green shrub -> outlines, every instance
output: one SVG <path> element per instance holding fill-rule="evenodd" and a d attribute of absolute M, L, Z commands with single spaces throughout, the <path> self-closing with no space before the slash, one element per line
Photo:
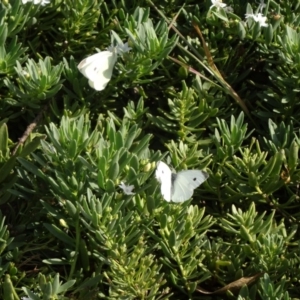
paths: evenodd
<path fill-rule="evenodd" d="M 299 43 L 300 4 L 290 0 L 247 3 L 243 1 L 201 1 L 125 1 L 59 0 L 27 2 L 23 0 L 7 0 L 0 3 L 0 210 L 0 299 L 32 299 L 296 299 L 299 294 L 299 182 L 300 178 L 299 155 Z M 156 165 L 162 159 L 177 170 L 190 169 L 204 169 L 210 176 L 194 193 L 192 199 L 182 203 L 164 202 L 155 173 Z M 105 89 L 96 92 L 77 68 L 80 62 L 97 52 L 120 45 L 131 48 L 120 53 L 114 66 L 101 57 L 96 69 L 90 68 L 89 80 L 101 80 L 93 73 L 99 69 L 109 81 Z M 132 186 L 132 194 L 122 190 L 122 184 Z"/>

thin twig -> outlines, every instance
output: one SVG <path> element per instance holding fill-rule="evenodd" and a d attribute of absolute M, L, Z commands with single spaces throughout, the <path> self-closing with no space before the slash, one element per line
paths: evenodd
<path fill-rule="evenodd" d="M 195 58 L 200 64 L 204 68 L 213 76 L 217 79 L 224 89 L 241 107 L 250 120 L 254 123 L 250 113 L 245 103 L 223 77 L 215 65 L 213 61 L 212 55 L 210 53 L 209 49 L 206 44 L 199 27 L 194 21 L 193 25 L 201 40 L 208 62 L 208 67 L 201 61 L 205 60 L 199 55 L 199 51 L 196 50 L 193 46 L 179 31 L 173 24 L 177 17 L 177 14 L 171 22 L 168 19 L 154 4 L 151 0 L 148 0 L 148 3 L 162 16 L 169 26 L 171 28 L 178 34 L 189 47 L 193 51 L 188 55 L 194 56 L 193 53 L 195 54 Z M 190 71 L 192 68 L 184 66 Z M 179 43 L 177 47 L 183 48 Z M 179 12 L 184 8 L 182 7 Z M 201 73 L 197 72 L 199 76 L 199 74 Z"/>
<path fill-rule="evenodd" d="M 49 103 L 47 103 L 41 110 L 39 113 L 36 117 L 31 124 L 29 124 L 21 138 L 19 140 L 17 144 L 12 153 L 12 157 L 13 156 L 15 155 L 17 151 L 21 144 L 22 145 L 23 145 L 30 134 L 38 124 L 42 118 L 44 112 L 47 111 L 48 107 L 49 107 Z"/>

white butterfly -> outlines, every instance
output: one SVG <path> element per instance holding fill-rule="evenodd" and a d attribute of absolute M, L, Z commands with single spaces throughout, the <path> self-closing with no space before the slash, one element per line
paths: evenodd
<path fill-rule="evenodd" d="M 161 193 L 163 197 L 166 201 L 183 202 L 191 198 L 193 194 L 195 188 L 199 187 L 210 175 L 206 172 L 198 170 L 185 170 L 178 173 L 172 173 L 171 169 L 163 162 L 159 161 L 157 164 L 156 174 L 155 175 L 157 179 L 161 184 Z"/>
<path fill-rule="evenodd" d="M 116 51 L 106 50 L 108 51 L 102 51 L 86 58 L 79 63 L 78 68 L 81 73 L 87 78 L 89 79 L 89 85 L 96 90 L 99 91 L 103 90 L 111 79 L 114 66 L 117 60 L 117 55 Z"/>
<path fill-rule="evenodd" d="M 34 5 L 41 4 L 41 6 L 45 6 L 45 5 L 50 3 L 50 0 L 33 0 Z M 32 2 L 32 0 L 22 0 L 22 4 L 26 4 L 28 2 Z"/>
<path fill-rule="evenodd" d="M 116 46 L 111 45 L 106 51 L 102 51 L 86 58 L 79 63 L 78 68 L 81 73 L 87 78 L 89 79 L 89 85 L 96 90 L 99 91 L 103 90 L 111 79 L 114 66 L 117 60 L 118 55 L 121 55 L 131 50 L 127 43 L 121 43 Z"/>

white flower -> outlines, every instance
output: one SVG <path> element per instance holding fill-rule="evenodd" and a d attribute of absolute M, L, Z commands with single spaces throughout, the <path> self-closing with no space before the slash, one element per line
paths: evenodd
<path fill-rule="evenodd" d="M 78 66 L 79 71 L 87 78 L 89 79 L 89 85 L 96 90 L 99 91 L 103 90 L 111 79 L 114 66 L 117 60 L 117 55 L 128 51 L 131 49 L 126 42 L 125 44 L 121 44 L 115 47 L 111 46 L 105 51 L 100 52 L 90 56 L 81 61 Z"/>
<path fill-rule="evenodd" d="M 112 45 L 107 48 L 108 51 L 115 51 L 118 55 L 122 55 L 124 53 L 129 52 L 132 48 L 128 46 L 128 43 L 126 42 L 127 43 L 119 44 L 116 46 L 112 46 Z"/>
<path fill-rule="evenodd" d="M 227 5 L 224 3 L 222 3 L 222 0 L 211 0 L 212 4 L 210 8 L 211 9 L 214 7 L 218 8 L 216 9 L 219 10 L 221 8 L 223 8 Z"/>
<path fill-rule="evenodd" d="M 131 191 L 135 188 L 134 187 L 133 185 L 127 185 L 123 182 L 121 182 L 121 184 L 119 186 L 123 191 L 126 195 L 132 195 L 136 194 Z"/>
<path fill-rule="evenodd" d="M 35 5 L 40 4 L 43 6 L 45 6 L 45 5 L 50 3 L 50 0 L 22 0 L 22 3 L 25 4 L 28 2 L 33 2 Z"/>
<path fill-rule="evenodd" d="M 266 23 L 267 17 L 263 16 L 263 14 L 259 13 L 255 14 L 245 14 L 247 20 L 249 17 L 253 18 L 255 22 L 259 22 L 259 25 L 262 27 L 266 27 L 269 25 Z"/>

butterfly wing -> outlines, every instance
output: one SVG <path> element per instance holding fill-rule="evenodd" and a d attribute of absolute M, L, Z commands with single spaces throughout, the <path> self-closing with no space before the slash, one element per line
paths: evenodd
<path fill-rule="evenodd" d="M 169 202 L 170 200 L 171 202 L 171 194 L 172 182 L 171 177 L 172 179 L 172 174 L 171 170 L 166 164 L 161 161 L 160 160 L 157 164 L 157 167 L 155 175 L 157 180 L 160 182 L 161 186 L 161 193 L 164 199 Z"/>
<path fill-rule="evenodd" d="M 113 69 L 117 59 L 117 53 L 110 51 L 102 51 L 84 59 L 78 66 L 79 71 L 86 77 L 89 79 L 89 85 L 98 91 L 103 90 L 106 86 L 110 80 L 112 75 Z"/>
<path fill-rule="evenodd" d="M 178 173 L 173 183 L 172 191 L 172 195 L 171 198 L 173 202 L 183 202 L 191 198 L 193 194 L 195 188 L 199 187 L 209 176 L 210 175 L 206 172 L 198 170 L 186 170 Z"/>

